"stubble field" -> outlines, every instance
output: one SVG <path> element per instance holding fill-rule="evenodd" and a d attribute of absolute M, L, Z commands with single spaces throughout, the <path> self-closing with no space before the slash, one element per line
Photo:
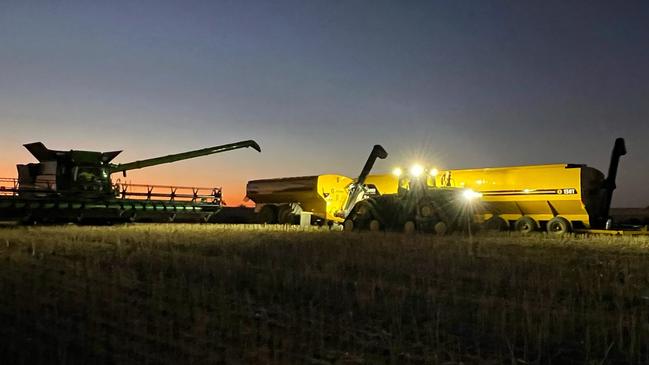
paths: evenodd
<path fill-rule="evenodd" d="M 210 225 L 132 225 L 111 227 L 24 227 L 0 229 L 0 356 L 14 364 L 113 364 L 472 364 L 649 364 L 649 238 L 578 237 L 550 238 L 543 235 L 479 235 L 474 237 L 332 232 L 280 227 Z"/>

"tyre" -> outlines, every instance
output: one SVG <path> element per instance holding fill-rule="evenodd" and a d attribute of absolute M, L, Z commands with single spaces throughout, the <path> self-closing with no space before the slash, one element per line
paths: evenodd
<path fill-rule="evenodd" d="M 487 219 L 484 223 L 484 228 L 489 231 L 505 231 L 509 230 L 509 224 L 506 220 L 499 216 L 492 216 L 491 218 Z"/>
<path fill-rule="evenodd" d="M 292 213 L 292 208 L 288 205 L 282 205 L 278 207 L 277 218 L 277 220 L 279 224 L 293 224 L 294 222 L 294 216 Z"/>
<path fill-rule="evenodd" d="M 572 227 L 570 222 L 566 219 L 562 217 L 555 217 L 548 221 L 546 226 L 547 232 L 553 235 L 561 235 L 572 232 Z"/>
<path fill-rule="evenodd" d="M 264 224 L 276 224 L 277 222 L 277 207 L 273 205 L 264 205 L 261 209 L 258 215 L 258 219 L 259 223 Z"/>
<path fill-rule="evenodd" d="M 365 201 L 359 201 L 354 207 L 351 212 L 348 216 L 345 222 L 350 221 L 353 225 L 352 230 L 357 230 L 362 231 L 369 230 L 371 222 L 374 220 L 371 210 L 371 206 Z"/>
<path fill-rule="evenodd" d="M 381 227 L 381 225 L 379 221 L 375 219 L 373 219 L 372 221 L 371 219 L 369 226 L 369 230 L 373 232 L 377 232 L 380 231 Z"/>
<path fill-rule="evenodd" d="M 447 233 L 448 227 L 446 223 L 442 221 L 436 223 L 434 227 L 435 233 L 439 235 L 443 235 Z"/>
<path fill-rule="evenodd" d="M 345 220 L 343 224 L 343 230 L 346 232 L 352 232 L 354 229 L 354 224 L 352 220 L 350 219 L 346 220 Z"/>
<path fill-rule="evenodd" d="M 527 216 L 523 216 L 517 220 L 514 225 L 514 229 L 518 232 L 526 234 L 537 230 L 539 226 L 537 222 L 532 218 Z"/>
<path fill-rule="evenodd" d="M 412 221 L 407 221 L 404 225 L 404 233 L 409 234 L 411 234 L 415 232 L 416 228 L 415 223 Z"/>

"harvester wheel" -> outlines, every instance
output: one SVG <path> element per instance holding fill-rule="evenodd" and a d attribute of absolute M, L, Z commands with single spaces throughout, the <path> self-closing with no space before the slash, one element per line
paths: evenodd
<path fill-rule="evenodd" d="M 488 219 L 484 222 L 484 226 L 486 230 L 493 231 L 507 231 L 509 228 L 509 224 L 506 220 L 499 216 L 492 216 L 492 217 Z"/>
<path fill-rule="evenodd" d="M 555 217 L 546 223 L 547 232 L 554 235 L 562 235 L 566 233 L 571 233 L 572 229 L 570 222 L 566 219 L 562 217 Z"/>
<path fill-rule="evenodd" d="M 380 222 L 378 220 L 374 219 L 370 222 L 369 226 L 369 230 L 373 232 L 377 232 L 380 230 L 381 226 Z"/>
<path fill-rule="evenodd" d="M 439 235 L 443 235 L 447 232 L 448 228 L 447 224 L 445 222 L 441 221 L 437 223 L 436 223 L 434 227 L 435 233 Z"/>
<path fill-rule="evenodd" d="M 277 207 L 274 205 L 264 205 L 261 209 L 258 215 L 259 223 L 264 224 L 276 224 L 277 222 Z"/>
<path fill-rule="evenodd" d="M 354 229 L 354 224 L 352 220 L 350 219 L 346 220 L 345 220 L 343 224 L 343 230 L 346 232 L 352 232 Z"/>
<path fill-rule="evenodd" d="M 409 234 L 411 234 L 415 232 L 416 228 L 416 226 L 414 222 L 412 221 L 407 221 L 404 225 L 404 233 Z"/>
<path fill-rule="evenodd" d="M 521 233 L 527 234 L 537 230 L 539 226 L 537 222 L 532 218 L 527 216 L 523 216 L 517 220 L 514 225 L 515 230 Z"/>

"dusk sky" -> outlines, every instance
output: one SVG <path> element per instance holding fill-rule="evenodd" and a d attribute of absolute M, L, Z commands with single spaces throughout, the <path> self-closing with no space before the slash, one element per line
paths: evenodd
<path fill-rule="evenodd" d="M 116 163 L 249 139 L 258 140 L 263 153 L 245 149 L 130 173 L 128 181 L 224 187 L 227 203 L 239 204 L 249 179 L 331 173 L 357 176 L 373 144 L 382 144 L 391 156 L 377 164 L 375 172 L 388 172 L 394 166 L 416 160 L 444 169 L 562 162 L 585 163 L 605 171 L 615 137 L 626 137 L 629 154 L 622 160 L 614 206 L 649 206 L 649 1 L 594 2 L 590 1 L 130 1 L 0 1 L 0 177 L 16 177 L 15 164 L 34 161 L 21 144 L 40 140 L 52 149 L 125 150 Z"/>

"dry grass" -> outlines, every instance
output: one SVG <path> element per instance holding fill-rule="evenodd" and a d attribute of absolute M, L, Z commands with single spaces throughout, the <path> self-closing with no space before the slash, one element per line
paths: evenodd
<path fill-rule="evenodd" d="M 644 238 L 573 237 L 558 239 L 541 236 L 522 237 L 514 235 L 478 236 L 471 242 L 463 236 L 442 237 L 415 235 L 343 233 L 280 227 L 207 225 L 138 225 L 114 227 L 53 227 L 0 229 L 0 318 L 1 354 L 15 364 L 54 363 L 366 364 L 547 363 L 564 364 L 649 363 L 649 240 Z"/>

